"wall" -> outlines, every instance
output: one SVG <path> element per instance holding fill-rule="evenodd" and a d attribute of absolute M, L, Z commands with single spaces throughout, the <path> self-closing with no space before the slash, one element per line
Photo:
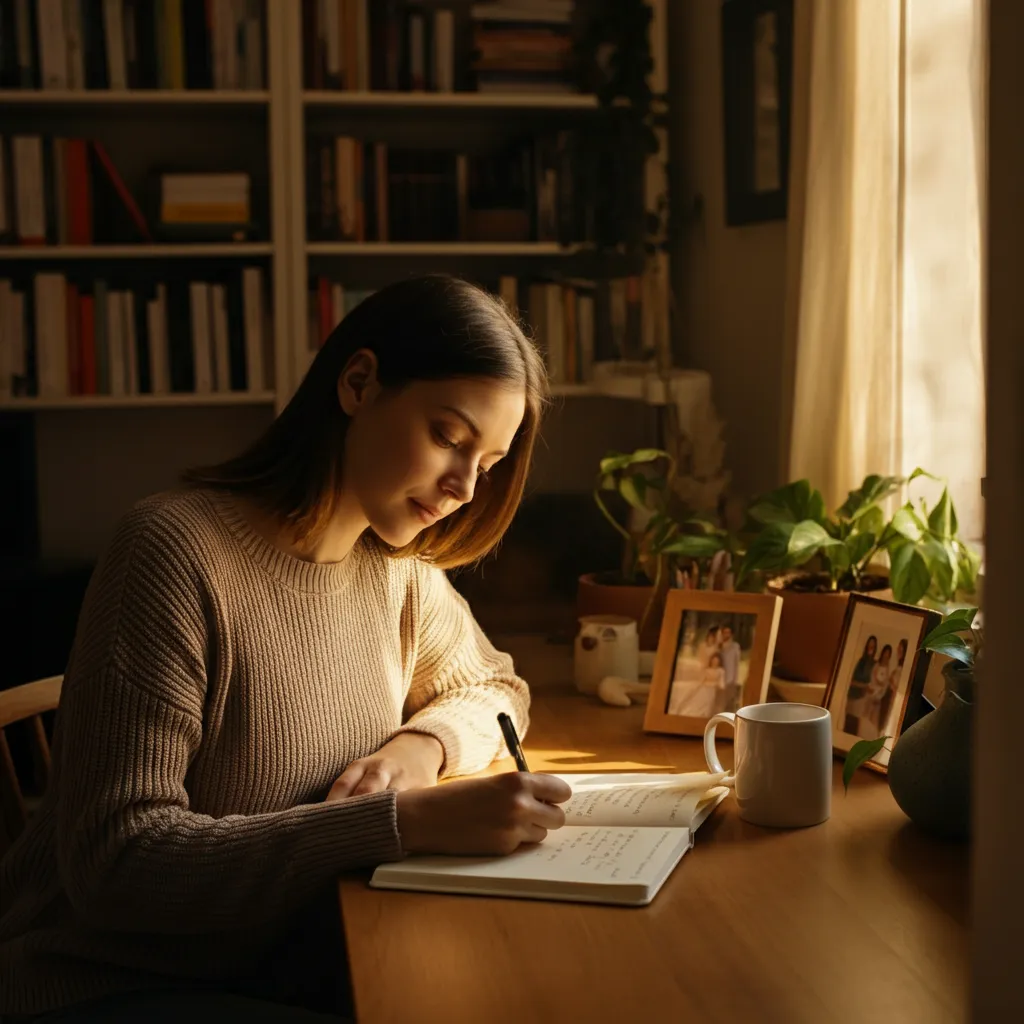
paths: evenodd
<path fill-rule="evenodd" d="M 786 224 L 779 221 L 734 228 L 725 227 L 719 0 L 689 0 L 669 4 L 669 43 L 672 191 L 677 213 L 683 215 L 699 196 L 703 209 L 684 229 L 672 255 L 674 283 L 677 298 L 676 329 L 677 352 L 684 363 L 711 372 L 717 409 L 726 422 L 726 462 L 734 476 L 734 490 L 745 495 L 776 485 L 780 475 L 779 443 L 786 249 Z"/>

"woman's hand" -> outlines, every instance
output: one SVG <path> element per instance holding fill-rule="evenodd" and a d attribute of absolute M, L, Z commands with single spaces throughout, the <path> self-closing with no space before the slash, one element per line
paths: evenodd
<path fill-rule="evenodd" d="M 430 789 L 412 790 L 400 793 L 397 798 L 398 827 L 404 851 L 408 853 L 430 853 L 456 855 L 506 855 L 523 843 L 541 842 L 550 830 L 560 828 L 566 819 L 558 804 L 570 799 L 571 789 L 565 782 L 553 776 L 516 772 L 509 772 L 489 777 L 463 780 Z"/>
<path fill-rule="evenodd" d="M 352 762 L 335 782 L 326 798 L 326 802 L 335 802 L 354 796 L 379 792 L 388 789 L 399 791 L 436 786 L 439 771 L 444 759 L 444 750 L 439 740 L 425 733 L 399 733 L 372 755 Z"/>

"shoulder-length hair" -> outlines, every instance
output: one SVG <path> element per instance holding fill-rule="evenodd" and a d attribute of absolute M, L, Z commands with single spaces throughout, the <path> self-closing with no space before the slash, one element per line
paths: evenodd
<path fill-rule="evenodd" d="M 547 376 L 542 358 L 502 302 L 465 280 L 443 275 L 426 275 L 399 281 L 374 293 L 349 313 L 327 337 L 291 401 L 260 438 L 243 453 L 217 465 L 187 470 L 184 482 L 248 497 L 290 531 L 299 547 L 311 548 L 332 519 L 343 484 L 343 442 L 349 419 L 339 403 L 337 382 L 352 354 L 364 349 L 376 354 L 378 380 L 384 389 L 399 389 L 413 382 L 460 378 L 490 379 L 525 393 L 525 415 L 508 453 L 478 485 L 473 501 L 421 532 L 413 542 L 398 550 L 379 544 L 391 556 L 419 556 L 445 569 L 478 561 L 502 539 L 521 501 L 548 392 Z"/>

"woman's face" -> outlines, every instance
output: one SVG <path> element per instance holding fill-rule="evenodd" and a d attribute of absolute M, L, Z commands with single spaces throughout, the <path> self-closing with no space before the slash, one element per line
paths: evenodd
<path fill-rule="evenodd" d="M 717 653 L 714 653 L 709 660 L 709 667 L 720 667 L 722 664 L 721 656 Z"/>
<path fill-rule="evenodd" d="M 419 532 L 470 502 L 482 479 L 510 449 L 525 412 L 525 392 L 487 379 L 456 379 L 414 382 L 397 391 L 383 390 L 376 381 L 374 359 L 372 377 L 354 381 L 347 372 L 339 379 L 339 401 L 352 418 L 346 434 L 343 483 L 346 503 L 353 502 L 380 539 L 399 548 L 413 541 Z"/>

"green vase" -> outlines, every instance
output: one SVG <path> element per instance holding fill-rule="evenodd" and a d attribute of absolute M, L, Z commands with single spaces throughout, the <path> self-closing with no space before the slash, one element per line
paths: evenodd
<path fill-rule="evenodd" d="M 966 839 L 970 833 L 971 741 L 973 710 L 973 671 L 957 662 L 951 662 L 942 670 L 947 684 L 940 705 L 905 731 L 894 745 L 888 767 L 888 783 L 896 802 L 912 821 L 926 831 L 944 837 Z"/>

